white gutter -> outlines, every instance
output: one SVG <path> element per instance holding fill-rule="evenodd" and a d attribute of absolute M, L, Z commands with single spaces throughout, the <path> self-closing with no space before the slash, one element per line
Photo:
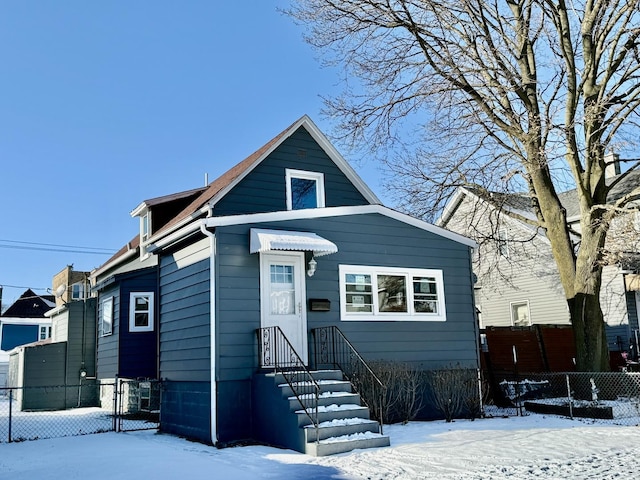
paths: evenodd
<path fill-rule="evenodd" d="M 189 235 L 196 232 L 200 229 L 205 226 L 205 220 L 203 219 L 191 223 L 175 231 L 168 235 L 161 238 L 155 242 L 147 245 L 147 251 L 152 253 L 188 236 Z"/>
<path fill-rule="evenodd" d="M 210 363 L 211 379 L 210 384 L 211 406 L 211 440 L 214 445 L 217 443 L 217 400 L 216 357 L 217 352 L 216 343 L 216 319 L 215 310 L 216 312 L 215 273 L 216 247 L 215 236 L 211 231 L 207 230 L 205 223 L 202 221 L 197 223 L 200 225 L 200 231 L 210 239 L 210 271 L 209 275 L 210 281 Z"/>
<path fill-rule="evenodd" d="M 115 259 L 109 263 L 105 264 L 97 269 L 92 271 L 90 274 L 91 278 L 97 279 L 97 275 L 98 276 L 116 266 L 135 255 L 137 252 L 137 248 L 130 248 L 127 252 Z"/>

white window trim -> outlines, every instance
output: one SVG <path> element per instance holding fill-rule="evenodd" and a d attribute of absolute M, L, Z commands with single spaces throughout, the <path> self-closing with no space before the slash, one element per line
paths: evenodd
<path fill-rule="evenodd" d="M 151 211 L 147 210 L 140 217 L 140 259 L 143 260 L 149 257 L 150 253 L 147 251 L 147 245 L 150 238 L 152 229 L 151 228 Z M 146 233 L 144 232 L 145 226 L 146 221 Z"/>
<path fill-rule="evenodd" d="M 113 331 L 114 309 L 114 296 L 104 298 L 101 302 L 101 310 L 100 333 L 101 337 L 112 335 Z M 110 317 L 109 328 L 108 332 L 105 329 L 105 313 L 108 311 Z"/>
<path fill-rule="evenodd" d="M 150 332 L 154 330 L 154 292 L 130 292 L 129 317 L 129 332 Z M 149 297 L 149 305 L 148 316 L 149 322 L 147 326 L 135 326 L 135 300 L 140 297 Z"/>
<path fill-rule="evenodd" d="M 387 267 L 352 265 L 339 265 L 340 309 L 342 321 L 446 321 L 445 295 L 442 270 Z M 377 288 L 377 276 L 386 274 L 406 277 L 405 283 L 407 291 L 407 312 L 378 312 L 378 295 L 374 293 Z M 372 283 L 372 290 L 373 313 L 365 312 L 346 312 L 346 289 L 345 274 L 370 274 Z M 414 298 L 412 277 L 430 276 L 436 279 L 438 313 L 414 312 Z"/>
<path fill-rule="evenodd" d="M 298 170 L 290 169 L 286 169 L 286 192 L 287 210 L 292 210 L 292 195 L 291 180 L 294 178 L 310 180 L 316 180 L 316 208 L 325 208 L 324 175 L 323 173 Z"/>
<path fill-rule="evenodd" d="M 78 282 L 71 285 L 71 299 L 74 300 L 81 300 L 85 299 L 85 286 L 84 282 Z M 79 295 L 75 295 L 75 291 L 74 287 L 78 286 L 78 291 Z"/>
<path fill-rule="evenodd" d="M 516 326 L 516 323 L 514 317 L 514 308 L 512 308 L 516 305 L 522 305 L 526 304 L 528 316 L 527 319 L 528 322 L 527 325 L 522 325 L 523 326 L 530 326 L 532 325 L 530 305 L 529 300 L 521 300 L 523 301 L 518 301 L 510 302 L 510 308 L 511 326 Z"/>

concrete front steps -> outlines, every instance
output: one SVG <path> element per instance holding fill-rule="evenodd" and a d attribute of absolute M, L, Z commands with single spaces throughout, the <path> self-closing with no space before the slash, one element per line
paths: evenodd
<path fill-rule="evenodd" d="M 321 390 L 318 400 L 317 413 L 319 423 L 317 429 L 302 405 L 306 406 L 313 417 L 315 416 L 315 395 L 302 395 L 298 399 L 282 375 L 270 373 L 260 375 L 261 379 L 256 378 L 256 384 L 272 384 L 271 409 L 263 414 L 262 420 L 266 420 L 265 416 L 270 416 L 272 420 L 270 428 L 262 422 L 263 430 L 269 430 L 266 436 L 271 438 L 271 443 L 316 456 L 323 456 L 346 452 L 356 449 L 371 448 L 389 446 L 390 440 L 388 436 L 379 434 L 379 423 L 371 420 L 369 409 L 363 405 L 358 394 L 353 392 L 352 385 L 343 379 L 342 372 L 334 370 L 311 371 Z M 262 395 L 262 399 L 266 400 L 266 395 Z M 286 433 L 281 429 L 288 429 Z"/>

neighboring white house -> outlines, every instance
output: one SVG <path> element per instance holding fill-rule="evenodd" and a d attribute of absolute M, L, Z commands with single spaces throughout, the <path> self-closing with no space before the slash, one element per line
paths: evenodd
<path fill-rule="evenodd" d="M 527 326 L 535 324 L 570 324 L 568 307 L 548 240 L 543 233 L 524 220 L 535 219 L 528 195 L 495 193 L 488 195 L 467 188 L 458 188 L 437 224 L 476 240 L 479 245 L 474 258 L 474 271 L 478 280 L 476 284 L 476 301 L 481 329 L 491 326 Z M 611 351 L 626 350 L 638 342 L 638 312 L 640 308 L 640 284 L 637 273 L 624 259 L 638 254 L 639 223 L 637 214 L 622 226 L 621 221 L 613 226 L 610 237 L 624 255 L 614 264 L 603 267 L 601 302 L 607 328 L 608 347 Z M 575 189 L 559 195 L 572 229 L 579 232 L 579 210 Z M 611 191 L 610 200 L 617 198 L 640 185 L 640 172 L 632 172 Z"/>

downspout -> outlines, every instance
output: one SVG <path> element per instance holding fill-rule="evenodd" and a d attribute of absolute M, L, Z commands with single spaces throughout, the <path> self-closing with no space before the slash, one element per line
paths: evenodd
<path fill-rule="evenodd" d="M 216 288 L 215 277 L 216 248 L 215 235 L 206 228 L 206 224 L 203 222 L 200 227 L 201 232 L 210 239 L 210 351 L 211 389 L 210 393 L 211 397 L 211 440 L 214 445 L 217 444 L 217 394 L 216 371 L 216 357 L 217 353 L 216 344 L 216 314 L 215 316 L 216 305 L 215 301 L 216 297 L 215 288 Z M 212 217 L 212 209 L 210 205 L 207 218 Z"/>
<path fill-rule="evenodd" d="M 475 286 L 476 277 L 473 270 L 473 262 L 474 248 L 471 247 L 468 249 L 469 253 L 469 267 L 471 275 L 471 288 L 472 306 L 474 327 L 475 347 L 476 351 L 477 371 L 480 416 L 484 418 L 484 407 L 483 400 L 481 362 L 481 349 L 479 321 L 476 307 Z"/>

